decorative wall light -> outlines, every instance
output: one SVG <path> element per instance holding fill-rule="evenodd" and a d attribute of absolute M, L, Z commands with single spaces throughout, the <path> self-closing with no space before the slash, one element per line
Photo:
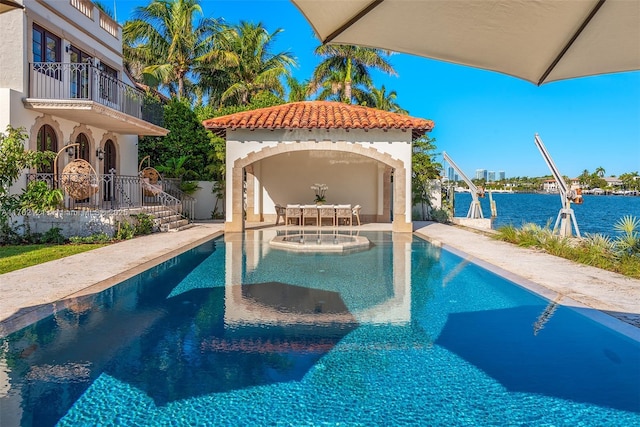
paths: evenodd
<path fill-rule="evenodd" d="M 70 158 L 76 157 L 75 156 L 75 146 L 79 145 L 80 144 L 68 142 L 67 147 L 65 150 Z"/>
<path fill-rule="evenodd" d="M 104 158 L 104 150 L 102 148 L 98 148 L 96 151 L 96 156 L 101 162 Z"/>

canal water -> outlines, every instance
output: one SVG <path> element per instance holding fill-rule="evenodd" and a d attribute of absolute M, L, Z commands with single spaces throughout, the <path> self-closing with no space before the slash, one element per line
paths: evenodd
<path fill-rule="evenodd" d="M 549 221 L 552 229 L 561 206 L 561 200 L 558 194 L 495 193 L 492 195 L 497 207 L 497 216 L 494 220 L 493 226 L 494 230 L 505 225 L 511 225 L 518 227 L 526 223 L 534 223 L 544 227 Z M 602 233 L 614 238 L 618 234 L 614 228 L 615 223 L 625 216 L 634 216 L 640 219 L 640 197 L 611 195 L 606 196 L 584 195 L 584 203 L 580 205 L 572 204 L 576 218 L 581 234 L 590 233 Z M 455 193 L 455 217 L 466 217 L 471 201 L 471 195 L 467 193 Z M 480 199 L 484 217 L 489 218 L 491 214 L 488 192 L 486 197 Z"/>

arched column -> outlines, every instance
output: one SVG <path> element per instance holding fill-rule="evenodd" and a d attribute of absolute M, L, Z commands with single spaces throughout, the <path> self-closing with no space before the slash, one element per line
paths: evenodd
<path fill-rule="evenodd" d="M 245 168 L 263 159 L 280 154 L 293 152 L 318 150 L 323 151 L 336 151 L 361 155 L 375 160 L 384 164 L 394 171 L 393 192 L 393 209 L 394 215 L 391 229 L 396 232 L 412 232 L 412 226 L 410 212 L 406 205 L 411 201 L 410 189 L 411 183 L 411 175 L 406 172 L 411 165 L 392 157 L 390 154 L 381 152 L 372 147 L 368 147 L 362 144 L 342 141 L 335 142 L 331 141 L 308 141 L 310 142 L 283 143 L 262 148 L 261 150 L 252 152 L 245 157 L 237 159 L 233 162 L 233 167 L 227 170 L 227 196 L 232 196 L 229 205 L 231 212 L 226 215 L 225 231 L 234 232 L 244 231 L 244 196 L 243 181 Z"/>

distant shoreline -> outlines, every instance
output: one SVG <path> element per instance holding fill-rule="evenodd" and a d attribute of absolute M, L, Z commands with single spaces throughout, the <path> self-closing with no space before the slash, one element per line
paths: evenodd
<path fill-rule="evenodd" d="M 625 192 L 611 191 L 593 192 L 589 190 L 584 190 L 581 195 L 598 196 L 636 197 L 640 196 L 640 191 L 631 191 Z M 507 190 L 493 190 L 485 189 L 486 193 L 490 192 L 494 194 L 525 194 L 558 195 L 558 192 L 537 191 Z M 455 193 L 469 193 L 469 189 L 454 189 Z"/>

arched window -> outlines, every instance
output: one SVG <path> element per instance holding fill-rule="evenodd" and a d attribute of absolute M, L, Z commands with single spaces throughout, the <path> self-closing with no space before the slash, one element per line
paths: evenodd
<path fill-rule="evenodd" d="M 45 124 L 38 130 L 37 137 L 37 151 L 51 151 L 57 154 L 58 148 L 58 144 L 56 135 L 54 129 L 49 125 Z M 54 168 L 53 167 L 53 163 L 49 165 L 41 166 L 39 172 L 46 173 L 52 173 Z"/>
<path fill-rule="evenodd" d="M 89 142 L 87 136 L 83 133 L 79 133 L 76 139 L 75 143 L 81 144 L 75 148 L 75 158 L 78 159 L 78 158 L 86 160 L 88 163 L 90 160 L 90 153 Z"/>

